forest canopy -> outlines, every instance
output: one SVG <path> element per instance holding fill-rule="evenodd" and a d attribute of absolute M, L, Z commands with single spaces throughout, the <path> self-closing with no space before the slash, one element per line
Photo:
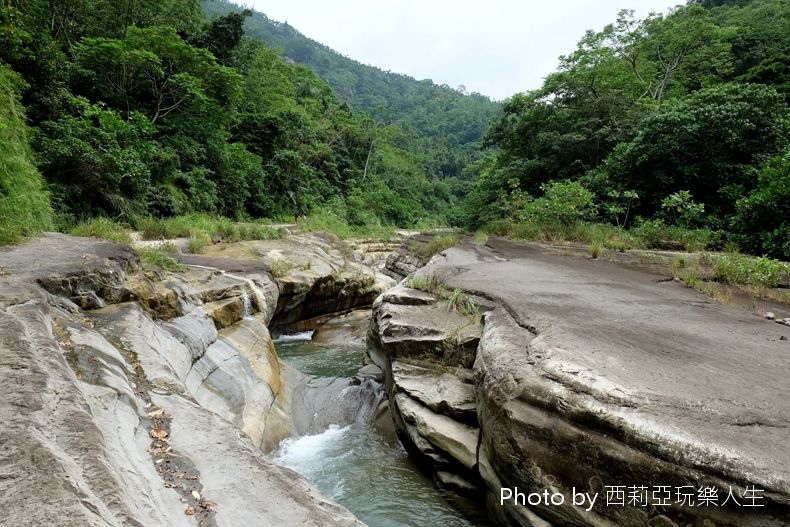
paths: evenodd
<path fill-rule="evenodd" d="M 680 245 L 716 249 L 737 246 L 758 254 L 790 258 L 788 192 L 790 185 L 790 3 L 783 0 L 697 0 L 639 20 L 627 9 L 603 29 L 588 31 L 538 89 L 516 94 L 500 104 L 484 96 L 360 64 L 263 15 L 222 0 L 52 0 L 9 0 L 0 7 L 0 84 L 3 152 L 0 195 L 4 243 L 54 226 L 62 229 L 98 215 L 135 225 L 141 219 L 203 213 L 239 220 L 321 214 L 350 225 L 450 225 L 502 234 L 577 233 L 579 225 L 595 225 L 641 236 L 643 246 L 674 247 L 671 238 L 687 240 Z"/>
<path fill-rule="evenodd" d="M 615 21 L 599 31 L 588 31 L 573 52 L 560 58 L 559 68 L 548 76 L 540 89 L 511 96 L 484 138 L 494 154 L 482 167 L 467 202 L 466 221 L 475 227 L 504 220 L 520 224 L 540 223 L 531 203 L 543 199 L 558 183 L 588 192 L 595 212 L 586 219 L 628 227 L 659 226 L 693 228 L 703 233 L 711 248 L 722 248 L 726 243 L 738 244 L 754 252 L 789 258 L 787 192 L 790 187 L 787 163 L 790 140 L 790 31 L 790 3 L 780 0 L 696 1 L 638 21 L 631 10 L 623 10 Z M 769 207 L 779 214 L 764 214 Z"/>
<path fill-rule="evenodd" d="M 22 150 L 30 148 L 51 197 L 56 223 L 62 228 L 95 216 L 107 216 L 130 224 L 147 217 L 165 217 L 196 212 L 222 215 L 234 219 L 287 218 L 323 209 L 352 224 L 389 224 L 444 223 L 460 201 L 457 178 L 467 159 L 478 155 L 479 148 L 455 141 L 449 147 L 440 134 L 415 136 L 404 123 L 378 118 L 364 106 L 349 104 L 313 71 L 286 58 L 256 38 L 245 37 L 244 27 L 252 21 L 253 12 L 225 4 L 225 12 L 206 16 L 197 0 L 72 1 L 10 0 L 0 10 L 0 59 L 15 80 L 3 83 L 4 93 L 12 99 L 21 92 L 31 133 L 17 134 Z M 489 112 L 475 121 L 477 128 L 463 137 L 469 143 L 479 142 L 498 106 L 479 95 Z M 471 98 L 451 90 L 456 104 Z M 445 90 L 429 83 L 428 91 Z M 458 127 L 470 121 L 457 117 Z"/>

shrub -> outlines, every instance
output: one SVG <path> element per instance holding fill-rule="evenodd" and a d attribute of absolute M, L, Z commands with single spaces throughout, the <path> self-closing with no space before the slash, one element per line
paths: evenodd
<path fill-rule="evenodd" d="M 734 229 L 740 233 L 740 240 L 744 248 L 759 254 L 765 254 L 784 259 L 790 259 L 790 199 L 790 151 L 782 157 L 775 158 L 761 170 L 756 188 L 746 197 L 737 202 L 737 213 L 734 219 Z"/>
<path fill-rule="evenodd" d="M 716 245 L 716 237 L 714 232 L 706 229 L 690 229 L 682 227 L 667 225 L 661 218 L 651 220 L 642 220 L 632 231 L 646 248 L 657 249 L 699 251 L 711 248 Z"/>
<path fill-rule="evenodd" d="M 767 287 L 776 287 L 779 283 L 782 274 L 790 271 L 788 264 L 767 257 L 751 258 L 732 253 L 719 256 L 714 262 L 714 280 L 730 284 L 759 285 Z"/>
<path fill-rule="evenodd" d="M 555 223 L 567 226 L 593 218 L 596 211 L 594 194 L 577 182 L 558 182 L 548 182 L 541 187 L 544 193 L 542 197 L 533 200 L 527 203 L 523 210 L 524 219 L 530 222 L 545 224 Z"/>
<path fill-rule="evenodd" d="M 671 194 L 662 200 L 661 207 L 665 217 L 672 220 L 673 224 L 687 227 L 700 219 L 704 211 L 704 204 L 699 204 L 694 202 L 689 191 L 682 190 Z"/>

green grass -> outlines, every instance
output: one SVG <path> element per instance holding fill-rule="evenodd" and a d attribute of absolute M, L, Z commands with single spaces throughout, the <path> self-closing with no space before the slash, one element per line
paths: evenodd
<path fill-rule="evenodd" d="M 17 243 L 27 237 L 53 228 L 52 213 L 48 194 L 45 190 L 43 179 L 35 166 L 29 144 L 29 131 L 26 125 L 24 110 L 19 101 L 19 95 L 24 86 L 22 80 L 6 66 L 0 64 L 0 245 Z"/>
<path fill-rule="evenodd" d="M 664 249 L 694 251 L 699 251 L 714 247 L 718 241 L 714 232 L 703 229 L 689 229 L 667 225 L 659 221 L 645 221 L 640 226 L 627 230 L 609 224 L 593 223 L 581 223 L 566 225 L 555 223 L 535 223 L 514 222 L 507 220 L 496 220 L 483 227 L 482 232 L 517 240 L 527 240 L 551 243 L 576 243 L 589 245 L 598 244 L 603 248 L 620 251 L 632 249 Z"/>
<path fill-rule="evenodd" d="M 446 301 L 448 311 L 454 312 L 467 316 L 474 316 L 479 314 L 479 307 L 475 299 L 459 288 L 449 289 L 446 283 L 446 277 L 437 273 L 433 273 L 423 276 L 419 276 L 411 275 L 406 279 L 405 286 L 426 292 Z"/>
<path fill-rule="evenodd" d="M 182 237 L 191 238 L 201 238 L 203 242 L 209 240 L 213 243 L 252 240 L 261 240 L 278 239 L 283 237 L 283 231 L 258 222 L 235 222 L 229 219 L 205 214 L 189 214 L 163 219 L 143 218 L 138 221 L 138 226 L 142 233 L 143 239 L 150 240 L 170 239 Z"/>
<path fill-rule="evenodd" d="M 596 240 L 591 242 L 589 247 L 591 258 L 596 259 L 600 256 L 603 250 L 603 242 Z"/>
<path fill-rule="evenodd" d="M 342 239 L 357 238 L 370 238 L 384 240 L 388 240 L 394 235 L 395 227 L 393 226 L 378 224 L 358 225 L 351 225 L 345 221 L 345 219 L 330 210 L 320 209 L 301 219 L 297 223 L 297 228 L 306 232 L 325 232 L 333 234 Z"/>
<path fill-rule="evenodd" d="M 405 285 L 408 287 L 426 292 L 438 296 L 442 296 L 446 295 L 448 291 L 445 277 L 437 273 L 431 273 L 423 276 L 410 275 L 406 280 Z"/>
<path fill-rule="evenodd" d="M 206 233 L 202 232 L 198 232 L 191 235 L 187 242 L 187 248 L 188 252 L 192 253 L 197 254 L 201 253 L 207 246 L 211 245 L 211 240 L 210 236 Z"/>
<path fill-rule="evenodd" d="M 75 236 L 88 237 L 93 237 L 112 241 L 127 244 L 131 243 L 130 232 L 128 228 L 119 223 L 104 217 L 97 217 L 78 224 L 71 229 L 69 233 Z"/>
<path fill-rule="evenodd" d="M 459 242 L 458 236 L 454 234 L 435 236 L 430 242 L 424 244 L 412 241 L 411 248 L 419 258 L 421 267 L 431 259 L 431 257 L 449 248 L 456 246 Z"/>
<path fill-rule="evenodd" d="M 479 308 L 475 300 L 458 288 L 455 288 L 446 298 L 448 310 L 454 312 L 468 316 L 473 316 L 479 314 Z"/>
<path fill-rule="evenodd" d="M 277 279 L 288 275 L 291 271 L 295 269 L 303 271 L 311 269 L 311 262 L 304 262 L 300 263 L 281 258 L 274 260 L 271 264 L 270 274 Z"/>
<path fill-rule="evenodd" d="M 162 268 L 162 269 L 174 272 L 182 272 L 185 268 L 182 264 L 172 257 L 170 252 L 168 252 L 168 248 L 141 248 L 137 250 L 137 252 L 143 262 Z"/>

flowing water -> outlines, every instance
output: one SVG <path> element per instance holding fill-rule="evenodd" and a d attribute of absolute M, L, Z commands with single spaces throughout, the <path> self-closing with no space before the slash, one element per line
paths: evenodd
<path fill-rule="evenodd" d="M 459 512 L 419 469 L 396 440 L 386 438 L 364 417 L 346 426 L 331 425 L 322 433 L 286 439 L 275 454 L 275 461 L 302 474 L 330 499 L 345 506 L 371 527 L 468 527 L 488 525 L 485 519 L 473 522 Z M 365 346 L 343 346 L 315 344 L 309 340 L 311 332 L 276 339 L 278 355 L 302 371 L 311 375 L 329 377 L 346 377 L 355 374 L 362 363 Z"/>

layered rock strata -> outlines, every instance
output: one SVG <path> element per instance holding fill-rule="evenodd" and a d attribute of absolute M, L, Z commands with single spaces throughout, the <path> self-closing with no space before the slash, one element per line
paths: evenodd
<path fill-rule="evenodd" d="M 491 514 L 503 525 L 540 526 L 790 526 L 790 353 L 787 330 L 752 314 L 724 306 L 663 277 L 603 261 L 563 257 L 532 247 L 492 239 L 486 247 L 466 245 L 444 251 L 418 272 L 416 283 L 442 283 L 449 292 L 458 287 L 492 304 L 482 311 L 482 332 L 457 338 L 460 319 L 440 306 L 447 300 L 399 286 L 376 300 L 369 337 L 369 358 L 384 370 L 393 416 L 402 438 L 414 450 L 431 459 L 437 478 L 484 486 Z M 500 498 L 516 488 L 523 493 L 557 493 L 564 503 L 518 503 Z M 599 496 L 595 504 L 573 505 L 573 492 Z M 621 505 L 615 495 L 619 488 L 626 494 Z"/>
<path fill-rule="evenodd" d="M 191 266 L 182 273 L 166 273 L 153 269 L 143 270 L 134 252 L 120 244 L 49 234 L 23 245 L 0 250 L 0 378 L 0 500 L 4 522 L 15 525 L 335 525 L 352 526 L 363 525 L 345 509 L 326 500 L 299 475 L 268 462 L 263 452 L 307 425 L 294 420 L 293 396 L 306 379 L 278 361 L 268 328 L 276 313 L 291 270 L 275 280 L 264 264 L 242 266 L 237 274 L 203 264 Z M 383 291 L 368 283 L 359 291 L 347 284 L 346 297 L 376 295 Z M 341 299 L 336 305 L 322 303 L 327 312 L 345 311 L 349 302 Z M 323 283 L 332 272 L 316 271 L 311 284 Z M 267 252 L 266 242 L 259 242 L 256 251 Z M 300 309 L 290 297 L 290 311 Z M 322 403 L 313 393 L 315 408 Z"/>

